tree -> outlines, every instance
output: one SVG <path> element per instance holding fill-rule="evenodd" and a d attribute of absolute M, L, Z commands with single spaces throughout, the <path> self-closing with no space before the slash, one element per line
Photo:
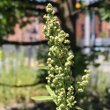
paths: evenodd
<path fill-rule="evenodd" d="M 19 22 L 20 19 L 21 21 L 23 17 L 36 16 L 39 14 L 40 14 L 40 12 L 44 13 L 45 11 L 42 9 L 36 8 L 36 6 L 40 4 L 40 5 L 44 5 L 45 6 L 49 1 L 49 0 L 42 2 L 34 0 L 22 0 L 24 1 L 20 0 L 4 0 L 0 1 L 0 38 L 5 36 L 10 33 L 13 33 L 14 32 L 13 29 L 16 23 Z M 24 25 L 27 24 L 22 21 L 22 25 Z M 25 21 L 28 22 L 30 21 Z"/>
<path fill-rule="evenodd" d="M 70 35 L 69 39 L 71 40 L 71 44 L 70 44 L 73 51 L 77 50 L 76 49 L 76 26 L 75 28 L 76 24 L 76 15 L 73 15 L 73 11 L 75 11 L 75 8 L 76 0 L 59 0 L 59 9 L 58 7 L 60 15 L 58 16 L 61 22 L 61 25 L 64 31 L 69 33 L 69 37 Z"/>
<path fill-rule="evenodd" d="M 109 22 L 110 20 L 110 1 L 108 0 L 103 0 L 104 4 L 102 4 L 102 6 L 99 11 L 103 21 L 104 20 L 105 20 Z"/>
<path fill-rule="evenodd" d="M 13 32 L 13 29 L 14 25 L 18 22 L 18 18 L 19 19 L 25 15 L 24 12 L 25 9 L 27 4 L 28 4 L 28 1 L 25 0 L 25 3 L 21 3 L 23 2 L 21 1 L 14 0 L 16 1 L 12 0 L 4 0 L 0 2 L 0 37 L 2 37 L 10 33 L 11 32 Z"/>

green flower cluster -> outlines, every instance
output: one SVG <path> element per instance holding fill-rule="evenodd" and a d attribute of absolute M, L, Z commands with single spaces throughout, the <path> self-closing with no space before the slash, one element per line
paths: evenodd
<path fill-rule="evenodd" d="M 76 92 L 83 92 L 83 90 L 86 85 L 88 81 L 88 74 L 84 75 L 81 80 L 82 81 L 75 82 L 78 85 L 72 86 L 74 85 L 74 80 L 72 76 L 71 66 L 73 65 L 73 58 L 74 58 L 73 54 L 70 50 L 70 45 L 69 47 L 70 42 L 68 39 L 69 35 L 66 33 L 61 29 L 59 21 L 57 17 L 55 16 L 54 15 L 55 12 L 54 11 L 51 4 L 48 4 L 46 8 L 46 10 L 47 14 L 45 15 L 44 16 L 45 23 L 44 30 L 45 35 L 48 40 L 48 44 L 50 47 L 49 49 L 47 62 L 48 68 L 48 74 L 47 81 L 49 86 L 55 94 L 52 96 L 57 106 L 57 110 L 69 110 L 74 106 L 75 108 L 76 99 L 75 101 L 75 96 Z M 85 71 L 86 73 L 88 72 L 86 71 Z"/>
<path fill-rule="evenodd" d="M 86 73 L 86 74 L 82 76 L 81 81 L 78 81 L 77 84 L 77 91 L 80 93 L 84 92 L 84 89 L 88 83 L 89 73 L 91 71 L 88 70 L 83 71 Z"/>
<path fill-rule="evenodd" d="M 70 44 L 70 41 L 66 38 L 70 36 L 62 30 L 60 26 L 60 24 L 57 17 L 55 16 L 54 15 L 54 11 L 51 4 L 47 4 L 49 5 L 46 8 L 47 13 L 48 14 L 44 15 L 45 24 L 46 24 L 44 27 L 44 32 L 46 36 L 48 39 L 48 43 L 50 47 L 49 49 L 47 63 L 49 68 L 47 80 L 50 87 L 55 93 L 55 98 L 54 96 L 57 106 L 57 110 L 68 110 L 73 107 L 76 102 L 75 100 L 74 93 L 73 81 L 72 76 L 71 67 L 73 63 L 73 58 L 74 58 L 73 54 L 70 50 L 70 48 L 68 44 Z"/>

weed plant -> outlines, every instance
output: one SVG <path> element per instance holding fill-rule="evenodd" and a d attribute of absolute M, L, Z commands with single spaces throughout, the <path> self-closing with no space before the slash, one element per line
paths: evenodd
<path fill-rule="evenodd" d="M 1 76 L 0 77 L 0 103 L 8 104 L 9 103 L 16 103 L 29 102 L 31 101 L 31 97 L 35 95 L 43 95 L 47 94 L 45 95 L 49 94 L 47 93 L 45 88 L 43 84 L 39 84 L 40 79 L 39 74 L 40 74 L 39 71 L 36 71 L 28 67 L 22 65 L 22 67 L 15 70 L 17 71 L 13 72 L 12 66 L 9 70 L 8 73 L 2 72 Z M 27 87 L 10 87 L 10 84 L 12 86 L 14 85 L 16 86 L 31 85 Z M 36 82 L 36 85 L 34 86 L 30 86 L 32 85 L 30 84 L 35 84 Z M 4 84 L 9 85 L 9 86 L 3 86 Z"/>
<path fill-rule="evenodd" d="M 81 110 L 81 108 L 77 106 L 76 95 L 82 93 L 85 87 L 88 82 L 88 71 L 86 69 L 85 74 L 86 73 L 80 80 L 75 80 L 73 76 L 72 78 L 72 71 L 71 69 L 73 65 L 73 60 L 74 56 L 71 50 L 70 49 L 70 42 L 68 39 L 69 35 L 62 30 L 59 22 L 57 17 L 53 15 L 55 14 L 55 13 L 51 4 L 48 4 L 46 8 L 47 15 L 44 15 L 45 26 L 44 24 L 44 33 L 47 39 L 48 39 L 49 51 L 48 49 L 47 67 L 48 72 L 47 81 L 48 85 L 46 87 L 50 95 L 50 97 L 46 96 L 42 97 L 36 97 L 37 100 L 41 100 L 39 99 L 46 100 L 53 100 L 57 106 L 56 109 L 57 110 L 69 110 L 73 108 L 76 109 Z"/>

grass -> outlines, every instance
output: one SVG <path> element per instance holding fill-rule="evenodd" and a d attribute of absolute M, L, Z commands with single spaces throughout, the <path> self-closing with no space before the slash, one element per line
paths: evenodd
<path fill-rule="evenodd" d="M 9 87 L 1 86 L 0 84 L 0 103 L 14 103 L 27 102 L 31 101 L 31 97 L 33 96 L 40 95 L 46 95 L 48 94 L 45 88 L 45 85 L 41 84 L 37 84 L 36 86 L 25 87 L 23 88 Z M 5 73 L 2 73 L 0 79 L 0 83 L 4 83 L 10 85 L 18 85 L 16 86 L 25 85 L 29 85 L 34 83 L 38 83 L 40 79 L 37 77 L 40 73 L 38 71 L 32 70 L 32 69 L 28 67 L 22 66 L 21 68 L 16 70 L 16 72 L 14 72 L 10 69 L 11 70 L 7 73 L 3 72 Z"/>
<path fill-rule="evenodd" d="M 45 88 L 45 85 L 43 84 L 36 84 L 36 86 L 25 87 L 23 88 L 22 86 L 22 88 L 3 86 L 1 84 L 2 83 L 10 85 L 18 85 L 16 86 L 24 85 L 28 85 L 32 84 L 37 83 L 40 81 L 42 82 L 44 80 L 45 74 L 40 71 L 37 71 L 37 66 L 39 65 L 39 61 L 43 60 L 42 61 L 41 63 L 43 63 L 45 57 L 46 49 L 45 50 L 44 46 L 40 46 L 36 54 L 37 56 L 35 57 L 38 57 L 36 61 L 36 58 L 31 58 L 31 62 L 29 62 L 29 60 L 26 56 L 26 52 L 25 48 L 23 48 L 20 54 L 16 52 L 12 49 L 8 52 L 3 50 L 1 50 L 0 58 L 2 63 L 2 68 L 0 69 L 0 104 L 18 103 L 23 102 L 27 102 L 32 101 L 31 98 L 32 97 L 38 95 L 46 95 L 48 94 Z"/>

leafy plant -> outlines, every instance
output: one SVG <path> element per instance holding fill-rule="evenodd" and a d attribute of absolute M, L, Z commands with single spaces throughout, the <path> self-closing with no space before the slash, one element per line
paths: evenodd
<path fill-rule="evenodd" d="M 109 6 L 106 6 L 106 8 L 104 7 L 99 10 L 100 14 L 102 18 L 102 20 L 105 20 L 109 22 L 110 20 L 110 10 Z"/>
<path fill-rule="evenodd" d="M 31 101 L 30 97 L 37 95 L 37 96 L 42 95 L 48 95 L 48 94 L 45 88 L 45 85 L 40 83 L 39 85 L 39 83 L 41 79 L 38 77 L 40 73 L 38 70 L 37 72 L 34 70 L 26 66 L 22 66 L 18 68 L 13 72 L 13 67 L 11 64 L 8 72 L 8 73 L 3 69 L 2 73 L 0 75 L 0 105 L 1 103 L 3 104 L 16 103 L 20 102 L 19 103 L 23 102 L 21 103 L 29 102 Z"/>
<path fill-rule="evenodd" d="M 44 19 L 45 23 L 44 30 L 45 35 L 48 39 L 49 50 L 48 54 L 47 65 L 48 75 L 46 79 L 47 79 L 48 84 L 46 87 L 51 97 L 50 98 L 48 96 L 47 99 L 51 100 L 51 98 L 52 98 L 55 103 L 57 106 L 56 110 L 69 110 L 72 108 L 81 109 L 81 108 L 76 106 L 76 98 L 75 100 L 76 94 L 77 94 L 82 92 L 88 81 L 88 74 L 84 75 L 80 80 L 76 80 L 72 77 L 72 73 L 71 69 L 73 64 L 73 60 L 74 56 L 71 50 L 70 49 L 70 45 L 69 47 L 70 42 L 68 39 L 69 35 L 62 30 L 60 26 L 60 24 L 57 17 L 55 16 L 54 15 L 54 11 L 51 4 L 48 4 L 46 8 L 47 13 L 48 14 L 44 15 Z M 43 99 L 43 95 L 42 97 L 37 97 L 34 99 L 38 100 L 38 98 L 41 98 L 41 100 L 44 100 L 45 99 L 46 101 L 46 96 L 44 96 L 44 99 Z M 88 73 L 88 71 L 85 71 L 85 73 Z"/>

